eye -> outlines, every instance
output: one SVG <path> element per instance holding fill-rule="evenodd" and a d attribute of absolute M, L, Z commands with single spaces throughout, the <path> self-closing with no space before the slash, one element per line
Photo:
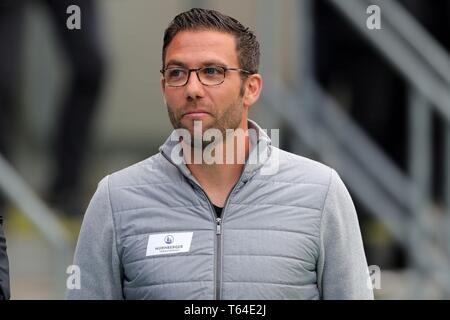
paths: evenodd
<path fill-rule="evenodd" d="M 224 74 L 224 70 L 222 67 L 216 66 L 209 66 L 211 67 L 206 67 L 202 69 L 202 74 L 206 75 L 204 76 L 213 77 L 221 76 Z"/>
<path fill-rule="evenodd" d="M 183 77 L 186 73 L 187 72 L 183 69 L 179 68 L 171 68 L 166 70 L 166 77 L 171 78 L 171 79 L 176 78 Z"/>
<path fill-rule="evenodd" d="M 204 73 L 209 75 L 213 75 L 219 73 L 218 68 L 216 67 L 207 67 L 204 69 Z"/>

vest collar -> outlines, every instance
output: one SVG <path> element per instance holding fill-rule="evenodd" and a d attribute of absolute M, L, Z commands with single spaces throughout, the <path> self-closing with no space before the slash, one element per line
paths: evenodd
<path fill-rule="evenodd" d="M 246 160 L 240 181 L 244 183 L 248 181 L 264 164 L 269 158 L 271 154 L 271 140 L 265 131 L 264 132 L 255 121 L 248 119 L 249 138 L 250 142 L 249 156 Z M 166 159 L 179 169 L 182 174 L 187 178 L 194 181 L 199 185 L 199 184 L 186 165 L 184 158 L 182 155 L 182 149 L 179 140 L 179 135 L 175 129 L 166 140 L 164 144 L 159 147 L 159 150 Z M 175 161 L 172 157 L 172 153 L 176 153 L 181 152 L 175 156 L 182 161 Z"/>

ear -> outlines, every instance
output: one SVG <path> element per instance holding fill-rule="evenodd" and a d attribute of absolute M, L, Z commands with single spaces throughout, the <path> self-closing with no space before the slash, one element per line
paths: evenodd
<path fill-rule="evenodd" d="M 161 76 L 160 81 L 160 85 L 163 99 L 164 103 L 165 105 L 166 103 L 165 88 L 165 81 L 164 77 Z"/>
<path fill-rule="evenodd" d="M 259 74 L 252 74 L 246 79 L 245 84 L 245 89 L 243 97 L 243 103 L 244 107 L 248 107 L 248 108 L 254 104 L 259 98 L 262 89 L 263 79 L 262 81 L 262 76 Z"/>
<path fill-rule="evenodd" d="M 161 91 L 163 95 L 164 106 L 165 105 L 167 105 L 166 96 L 166 81 L 163 76 L 162 78 L 161 76 L 161 80 L 160 78 L 159 82 L 161 86 Z"/>
<path fill-rule="evenodd" d="M 163 76 L 161 76 L 160 79 L 161 90 L 164 96 L 165 92 L 165 80 Z"/>

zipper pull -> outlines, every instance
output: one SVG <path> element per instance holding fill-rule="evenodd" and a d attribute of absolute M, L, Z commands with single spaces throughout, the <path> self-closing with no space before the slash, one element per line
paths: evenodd
<path fill-rule="evenodd" d="M 221 234 L 221 218 L 216 218 L 216 234 L 219 235 Z"/>

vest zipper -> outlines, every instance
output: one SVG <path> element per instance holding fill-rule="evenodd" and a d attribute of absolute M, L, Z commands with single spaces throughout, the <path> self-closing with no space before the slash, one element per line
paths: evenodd
<path fill-rule="evenodd" d="M 225 213 L 227 205 L 231 196 L 234 192 L 236 188 L 241 182 L 244 170 L 243 170 L 239 179 L 230 192 L 227 197 L 222 211 L 222 218 L 217 217 L 217 215 L 208 196 L 201 186 L 197 184 L 199 190 L 203 193 L 207 200 L 215 221 L 216 239 L 216 247 L 215 245 L 216 253 L 215 265 L 214 272 L 215 270 L 214 285 L 214 300 L 221 300 L 221 287 L 222 265 L 222 239 L 223 229 L 222 231 L 223 220 Z"/>
<path fill-rule="evenodd" d="M 222 219 L 220 218 L 216 218 L 216 233 L 217 237 L 216 242 L 216 254 L 217 252 L 216 261 L 216 268 L 215 289 L 215 300 L 220 300 L 221 283 L 222 255 L 222 244 L 221 246 L 222 241 L 221 236 L 222 232 L 221 227 Z"/>
<path fill-rule="evenodd" d="M 211 204 L 211 202 L 205 192 L 201 189 L 208 199 L 210 203 L 210 207 L 214 215 L 216 224 L 216 233 L 217 237 L 216 242 L 216 262 L 215 293 L 215 300 L 221 300 L 221 290 L 222 268 L 222 259 L 223 255 L 222 250 L 223 220 L 225 216 L 227 205 L 232 195 L 241 182 L 244 171 L 243 169 L 240 177 L 228 195 L 225 202 L 222 211 L 222 215 L 221 213 L 222 218 L 217 217 L 217 215 L 214 209 Z"/>
<path fill-rule="evenodd" d="M 216 218 L 216 235 L 220 235 L 221 233 L 221 220 L 220 218 Z"/>

